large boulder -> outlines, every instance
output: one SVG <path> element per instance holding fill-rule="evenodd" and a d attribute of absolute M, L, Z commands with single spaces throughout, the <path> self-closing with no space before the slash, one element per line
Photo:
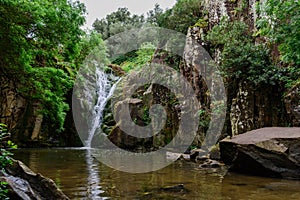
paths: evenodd
<path fill-rule="evenodd" d="M 69 199 L 56 185 L 53 180 L 45 177 L 40 174 L 35 173 L 24 164 L 20 161 L 14 160 L 12 158 L 12 165 L 7 165 L 5 172 L 0 171 L 0 180 L 8 183 L 8 187 L 9 191 L 8 195 L 10 199 L 31 200 L 67 200 Z"/>
<path fill-rule="evenodd" d="M 292 179 L 300 179 L 300 128 L 285 128 L 273 127 L 271 128 L 263 128 L 247 132 L 247 133 L 235 136 L 230 139 L 228 138 L 221 141 L 220 144 L 221 157 L 225 164 L 229 165 L 231 171 L 233 171 L 251 174 Z"/>

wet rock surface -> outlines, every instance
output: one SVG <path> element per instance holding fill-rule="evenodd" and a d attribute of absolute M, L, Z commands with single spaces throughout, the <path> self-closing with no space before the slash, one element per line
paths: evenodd
<path fill-rule="evenodd" d="M 220 162 L 215 160 L 208 159 L 204 161 L 203 164 L 200 165 L 200 168 L 221 168 L 219 167 L 224 166 L 224 164 Z"/>
<path fill-rule="evenodd" d="M 264 128 L 251 131 L 244 134 L 238 135 L 230 139 L 228 138 L 221 141 L 220 144 L 221 157 L 224 162 L 230 166 L 230 170 L 233 171 L 256 175 L 268 176 L 291 179 L 300 179 L 300 128 L 287 128 L 274 127 L 270 128 Z"/>
<path fill-rule="evenodd" d="M 0 172 L 0 177 L 1 181 L 4 181 L 8 183 L 8 187 L 9 191 L 8 195 L 10 199 L 25 200 L 68 200 L 69 198 L 59 189 L 57 187 L 53 180 L 45 177 L 40 174 L 35 173 L 24 164 L 21 161 L 13 160 L 13 164 L 7 167 L 5 172 Z"/>
<path fill-rule="evenodd" d="M 188 154 L 181 154 L 177 153 L 167 152 L 167 159 L 177 160 L 180 161 L 193 163 L 196 165 L 198 169 L 206 170 L 215 169 L 219 169 L 225 171 L 227 170 L 223 169 L 220 169 L 226 166 L 224 164 L 222 161 L 215 160 L 210 158 L 211 157 L 210 154 L 205 151 L 201 149 L 194 149 Z"/>

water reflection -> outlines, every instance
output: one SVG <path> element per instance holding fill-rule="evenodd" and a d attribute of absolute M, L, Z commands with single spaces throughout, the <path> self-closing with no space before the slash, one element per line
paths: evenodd
<path fill-rule="evenodd" d="M 92 157 L 91 149 L 87 149 L 86 152 L 86 162 L 88 175 L 87 180 L 87 198 L 89 199 L 93 199 L 97 200 L 102 199 L 100 200 L 105 199 L 100 196 L 105 191 L 101 190 L 99 172 L 99 162 L 95 160 L 96 159 Z"/>
<path fill-rule="evenodd" d="M 300 200 L 300 181 L 294 181 L 247 176 L 230 173 L 225 176 L 222 171 L 204 170 L 199 169 L 197 164 L 182 162 L 176 162 L 169 166 L 158 171 L 142 174 L 130 174 L 112 169 L 100 163 L 92 156 L 90 151 L 86 149 L 22 149 L 15 152 L 15 158 L 21 160 L 35 171 L 52 178 L 71 199 L 124 199 L 184 199 L 207 200 L 211 199 L 216 200 L 280 200 L 284 199 L 295 200 Z M 185 190 L 168 190 L 166 188 L 183 184 Z"/>

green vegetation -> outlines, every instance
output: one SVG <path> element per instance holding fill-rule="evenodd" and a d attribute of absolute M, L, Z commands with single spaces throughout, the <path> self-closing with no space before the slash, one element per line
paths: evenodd
<path fill-rule="evenodd" d="M 101 34 L 103 39 L 106 39 L 116 34 L 132 28 L 138 28 L 142 26 L 145 21 L 144 17 L 143 16 L 133 15 L 129 12 L 127 8 L 119 8 L 118 10 L 106 16 L 106 18 L 101 20 L 97 19 L 93 24 L 93 26 L 94 30 Z"/>
<path fill-rule="evenodd" d="M 209 129 L 209 124 L 211 119 L 210 118 L 210 113 L 207 111 L 203 109 L 201 109 L 198 111 L 199 119 L 199 126 L 204 132 L 207 131 L 208 127 Z"/>
<path fill-rule="evenodd" d="M 253 25 L 253 16 L 248 15 L 253 9 L 247 0 L 231 0 L 225 4 L 226 9 L 210 4 L 205 0 L 178 0 L 173 8 L 164 11 L 157 5 L 144 16 L 131 14 L 127 8 L 120 8 L 103 19 L 98 19 L 94 22 L 92 31 L 84 32 L 81 28 L 85 21 L 85 6 L 77 0 L 0 0 L 0 103 L 4 102 L 0 110 L 0 175 L 12 162 L 10 149 L 17 148 L 10 139 L 9 131 L 16 143 L 29 147 L 33 145 L 56 145 L 73 144 L 76 140 L 77 135 L 71 115 L 66 124 L 65 119 L 71 106 L 72 88 L 79 69 L 86 70 L 86 74 L 81 74 L 77 78 L 86 80 L 95 76 L 94 69 L 98 66 L 93 62 L 84 62 L 90 57 L 104 65 L 113 64 L 104 68 L 105 73 L 122 75 L 131 73 L 139 75 L 136 71 L 150 64 L 155 54 L 155 61 L 166 64 L 185 76 L 181 83 L 189 81 L 197 96 L 201 109 L 197 106 L 199 119 L 197 136 L 190 149 L 209 144 L 209 140 L 204 140 L 212 118 L 211 114 L 222 114 L 223 108 L 227 108 L 225 127 L 222 136 L 235 134 L 241 130 L 234 131 L 237 126 L 243 127 L 241 131 L 268 126 L 295 126 L 291 110 L 298 107 L 300 76 L 300 0 L 267 0 L 257 5 L 257 24 Z M 129 138 L 119 130 L 113 116 L 113 108 L 117 114 L 128 99 L 113 106 L 109 100 L 106 107 L 101 125 L 105 133 L 117 143 L 129 142 L 134 150 L 140 145 L 152 151 L 171 142 L 177 132 L 182 133 L 180 121 L 194 108 L 188 108 L 186 100 L 179 106 L 180 99 L 187 98 L 192 94 L 175 96 L 166 86 L 150 83 L 138 88 L 130 98 L 137 98 L 141 100 L 129 101 L 133 120 L 137 125 L 144 126 L 151 124 L 149 106 L 157 104 L 165 107 L 167 116 L 166 123 L 159 135 L 134 144 L 134 139 Z M 191 34 L 198 34 L 188 44 L 201 44 L 217 62 L 226 87 L 227 105 L 220 101 L 216 102 L 211 98 L 216 91 L 218 82 L 212 81 L 212 91 L 208 91 L 209 84 L 204 81 L 210 70 L 206 63 L 192 58 L 190 66 L 181 57 L 159 48 L 166 44 L 156 44 L 156 42 L 170 39 L 170 45 L 180 50 L 181 47 L 176 37 L 172 38 L 167 34 L 152 43 L 144 43 L 139 48 L 111 60 L 113 50 L 123 50 L 122 46 L 117 44 L 119 40 L 104 41 L 112 36 L 130 29 L 157 26 L 186 34 L 189 28 L 193 29 Z M 92 108 L 87 102 L 97 101 L 98 90 L 87 96 L 90 82 L 86 82 L 87 88 L 78 96 L 88 99 L 73 105 Z M 187 58 L 204 57 L 196 48 L 189 46 L 184 53 Z M 172 80 L 176 75 L 167 70 L 160 70 L 161 75 L 167 75 L 165 79 L 173 86 L 178 83 Z M 0 199 L 7 199 L 8 189 L 6 182 L 0 181 Z M 147 29 L 141 38 L 137 38 L 135 44 L 150 40 L 152 32 Z M 94 115 L 90 112 L 81 114 L 86 118 L 79 124 L 87 128 L 90 120 Z M 216 15 L 228 11 L 228 18 L 223 18 L 219 23 Z M 117 87 L 116 91 L 120 97 L 123 91 L 133 89 L 127 87 Z M 198 75 L 197 67 L 204 69 L 202 74 Z M 113 82 L 117 81 L 114 75 L 108 78 Z M 2 122 L 9 122 L 10 130 Z M 205 9 L 214 9 L 213 15 Z M 132 38 L 126 32 L 124 38 Z M 129 79 L 132 86 L 138 85 Z M 46 137 L 31 137 L 40 134 Z M 284 94 L 290 98 L 288 103 Z M 131 78 L 139 79 L 142 75 Z M 148 126 L 155 130 L 155 126 Z M 214 151 L 219 147 L 215 146 Z"/>
<path fill-rule="evenodd" d="M 5 172 L 5 167 L 12 164 L 10 157 L 12 155 L 14 155 L 6 149 L 15 149 L 18 147 L 15 145 L 9 140 L 8 139 L 10 135 L 7 130 L 7 129 L 6 125 L 0 123 L 0 174 L 4 172 Z M 0 199 L 6 200 L 7 198 L 8 200 L 7 194 L 8 190 L 6 186 L 7 186 L 7 182 L 0 181 Z"/>
<path fill-rule="evenodd" d="M 1 25 L 0 30 L 0 39 L 1 43 L 0 50 L 1 54 L 0 63 L 0 73 L 13 81 L 17 85 L 22 85 L 16 89 L 20 94 L 33 102 L 38 102 L 41 112 L 46 120 L 52 124 L 53 131 L 61 131 L 64 123 L 65 113 L 69 106 L 65 102 L 65 94 L 72 86 L 72 79 L 71 74 L 77 67 L 76 58 L 80 53 L 80 49 L 79 45 L 80 37 L 84 34 L 80 27 L 85 21 L 83 15 L 85 9 L 83 5 L 76 1 L 72 2 L 63 0 L 57 1 L 47 0 L 43 1 L 37 0 L 28 1 L 18 0 L 13 1 L 7 0 L 0 1 L 0 21 Z"/>
<path fill-rule="evenodd" d="M 204 19 L 207 14 L 207 13 L 204 8 L 204 0 L 177 0 L 177 1 L 173 8 L 170 9 L 165 12 L 159 16 L 158 21 L 158 26 L 178 31 L 183 33 L 186 34 L 189 27 L 197 23 L 199 19 Z"/>
<path fill-rule="evenodd" d="M 231 20 L 225 18 L 218 24 L 211 24 L 204 0 L 178 0 L 173 8 L 164 11 L 157 5 L 144 16 L 131 14 L 127 8 L 120 8 L 103 19 L 97 19 L 93 24 L 93 31 L 86 33 L 80 28 L 84 23 L 85 6 L 78 1 L 54 0 L 33 0 L 29 1 L 19 0 L 0 0 L 0 7 L 0 39 L 1 43 L 0 48 L 0 75 L 14 84 L 16 94 L 25 99 L 29 105 L 27 112 L 42 114 L 45 125 L 41 128 L 50 135 L 63 131 L 65 117 L 71 103 L 67 102 L 67 96 L 71 91 L 78 70 L 88 55 L 93 52 L 102 63 L 108 63 L 107 54 L 107 49 L 103 40 L 126 30 L 148 26 L 158 26 L 186 33 L 189 27 L 201 27 L 200 41 L 207 45 L 205 47 L 213 56 L 218 50 L 220 57 L 219 67 L 227 85 L 233 88 L 235 94 L 238 84 L 245 81 L 255 88 L 271 87 L 290 88 L 300 81 L 300 19 L 300 3 L 296 0 L 268 0 L 263 4 L 258 5 L 258 18 L 256 30 L 248 25 L 249 21 L 245 16 L 244 22 L 237 20 L 249 6 L 247 1 L 230 0 L 238 6 L 234 8 L 237 13 Z M 150 43 L 146 43 L 138 49 L 116 58 L 112 63 L 118 65 L 128 73 L 140 69 L 151 61 L 156 50 L 156 45 Z M 175 56 L 164 51 L 157 51 L 161 58 L 175 69 L 179 71 L 182 60 L 179 56 Z M 204 109 L 199 112 L 203 129 L 207 129 L 209 120 L 209 111 Z M 168 103 L 172 104 L 177 102 L 171 98 Z M 144 119 L 148 118 L 148 113 L 145 109 Z"/>
<path fill-rule="evenodd" d="M 223 19 L 220 24 L 214 27 L 207 35 L 207 39 L 213 47 L 222 49 L 220 64 L 221 74 L 229 81 L 235 80 L 240 81 L 246 81 L 256 86 L 266 84 L 274 85 L 283 78 L 283 70 L 275 66 L 271 63 L 269 49 L 263 44 L 255 44 L 255 38 L 253 37 L 250 29 L 244 22 L 236 21 L 231 22 L 225 19 Z"/>
<path fill-rule="evenodd" d="M 74 62 L 78 64 L 77 65 L 75 72 L 76 72 L 81 65 L 84 64 L 85 59 L 90 55 L 97 55 L 97 57 L 93 57 L 96 59 L 100 61 L 102 62 L 100 63 L 106 64 L 108 63 L 107 54 L 107 49 L 102 39 L 101 34 L 100 34 L 95 31 L 90 32 L 90 33 L 83 35 L 79 43 L 80 50 L 80 54 L 76 57 Z"/>
<path fill-rule="evenodd" d="M 300 2 L 297 0 L 284 0 L 286 1 L 278 0 L 269 0 L 264 4 L 258 7 L 258 11 L 262 17 L 257 24 L 259 28 L 258 35 L 266 36 L 271 44 L 276 44 L 281 54 L 281 60 L 286 63 L 293 65 L 300 65 L 300 18 L 299 20 L 300 12 Z"/>
<path fill-rule="evenodd" d="M 280 55 L 280 61 L 283 62 L 278 64 L 286 66 L 290 77 L 287 81 L 286 87 L 291 87 L 299 81 L 300 73 L 300 17 L 300 2 L 297 0 L 287 0 L 283 1 L 279 0 L 268 0 L 265 4 L 256 6 L 261 16 L 260 20 L 257 23 L 258 29 L 257 35 L 265 36 L 269 45 L 279 49 Z"/>
<path fill-rule="evenodd" d="M 158 25 L 158 23 L 159 19 L 163 12 L 163 11 L 159 6 L 157 3 L 152 11 L 151 9 L 147 14 L 147 16 L 145 19 L 144 15 L 140 15 L 132 14 L 129 12 L 128 8 L 120 8 L 116 11 L 109 14 L 104 18 L 99 20 L 100 19 L 96 19 L 96 20 L 93 24 L 93 26 L 94 30 L 101 34 L 104 40 L 114 35 L 125 31 L 134 28 L 140 28 L 144 26 L 154 26 Z"/>
<path fill-rule="evenodd" d="M 1 13 L 0 20 L 1 24 L 0 31 L 0 38 L 1 42 L 0 49 L 1 54 L 0 63 L 0 73 L 14 82 L 17 92 L 32 104 L 37 104 L 39 108 L 39 112 L 43 115 L 44 121 L 47 121 L 50 134 L 62 132 L 67 109 L 68 110 L 69 106 L 66 102 L 66 95 L 72 88 L 77 71 L 88 54 L 98 46 L 101 55 L 106 54 L 103 42 L 99 34 L 92 32 L 88 34 L 83 32 L 80 28 L 85 22 L 83 15 L 85 12 L 85 6 L 77 1 L 68 1 L 60 0 L 54 1 L 50 0 L 42 1 L 38 0 L 28 1 L 17 0 L 13 1 L 4 0 L 0 2 L 0 9 Z"/>
<path fill-rule="evenodd" d="M 163 11 L 160 7 L 159 4 L 156 4 L 153 10 L 150 10 L 147 14 L 146 22 L 152 25 L 158 26 L 158 22 L 160 18 L 163 13 Z"/>
<path fill-rule="evenodd" d="M 137 70 L 141 68 L 151 61 L 152 58 L 155 51 L 155 46 L 149 43 L 148 43 L 141 45 L 140 49 L 135 52 L 137 56 L 133 57 L 132 57 L 122 63 L 121 66 L 124 71 L 128 72 L 134 69 L 135 70 Z"/>

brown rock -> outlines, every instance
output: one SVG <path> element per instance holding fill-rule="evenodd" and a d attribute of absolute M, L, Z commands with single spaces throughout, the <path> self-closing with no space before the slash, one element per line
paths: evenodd
<path fill-rule="evenodd" d="M 8 183 L 9 193 L 9 197 L 12 199 L 29 199 L 36 200 L 34 199 L 43 200 L 68 200 L 69 198 L 59 189 L 57 187 L 53 180 L 45 177 L 40 174 L 35 173 L 24 164 L 20 161 L 14 160 L 12 158 L 13 164 L 6 167 L 6 173 L 0 173 L 0 177 L 1 181 L 4 181 Z"/>
<path fill-rule="evenodd" d="M 114 64 L 111 64 L 107 66 L 110 67 L 114 73 L 118 76 L 123 76 L 127 73 L 119 66 Z"/>
<path fill-rule="evenodd" d="M 273 127 L 271 128 L 264 128 L 251 131 L 244 134 L 238 135 L 230 139 L 225 139 L 220 142 L 221 157 L 225 164 L 231 165 L 230 170 L 244 173 L 292 179 L 300 179 L 300 128 L 285 128 Z"/>

